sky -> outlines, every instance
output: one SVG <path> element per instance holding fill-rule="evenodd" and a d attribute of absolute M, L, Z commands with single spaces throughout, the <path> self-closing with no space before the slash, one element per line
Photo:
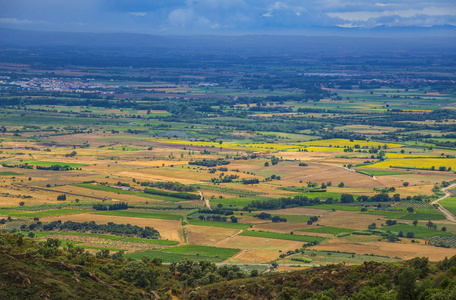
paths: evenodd
<path fill-rule="evenodd" d="M 0 0 L 0 27 L 31 30 L 85 32 L 124 32 L 158 34 L 293 34 L 317 32 L 323 28 L 359 28 L 366 30 L 381 27 L 391 29 L 398 29 L 415 26 L 418 31 L 426 27 L 449 25 L 456 26 L 456 0 L 437 0 L 433 1 L 407 0 L 287 0 L 276 1 L 272 0 Z"/>

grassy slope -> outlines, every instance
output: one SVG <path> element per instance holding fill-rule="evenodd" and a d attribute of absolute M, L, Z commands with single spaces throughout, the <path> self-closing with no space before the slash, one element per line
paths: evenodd
<path fill-rule="evenodd" d="M 398 225 L 382 227 L 378 229 L 384 231 L 389 231 L 393 232 L 398 233 L 401 231 L 403 232 L 404 236 L 409 232 L 413 232 L 415 236 L 415 238 L 422 238 L 440 235 L 452 236 L 456 235 L 448 232 L 444 232 L 440 230 L 429 229 L 424 226 L 416 226 L 404 224 L 398 224 Z"/>
<path fill-rule="evenodd" d="M 179 274 L 173 274 L 168 271 L 168 266 L 157 266 L 156 270 L 160 272 L 155 290 L 164 299 L 170 299 L 168 292 L 171 287 L 175 287 L 175 298 L 188 299 L 191 292 L 192 299 L 253 299 L 257 300 L 270 299 L 338 299 L 342 297 L 349 299 L 367 286 L 374 287 L 379 285 L 379 280 L 391 287 L 375 291 L 373 296 L 372 290 L 362 296 L 354 299 L 398 299 L 397 294 L 398 286 L 393 283 L 393 275 L 400 269 L 413 263 L 409 262 L 385 263 L 368 262 L 355 266 L 348 266 L 344 264 L 330 265 L 298 271 L 274 273 L 243 279 L 227 281 L 223 279 L 219 282 L 205 286 L 185 288 L 183 284 L 179 284 Z M 0 299 L 147 299 L 155 299 L 148 293 L 150 289 L 143 290 L 119 279 L 120 270 L 130 262 L 126 261 L 94 258 L 83 266 L 77 265 L 72 261 L 68 261 L 68 253 L 62 250 L 58 256 L 46 258 L 36 255 L 27 255 L 29 249 L 35 248 L 39 245 L 25 238 L 19 245 L 18 235 L 0 235 L 0 261 L 3 265 L 0 269 Z M 431 264 L 429 276 L 424 274 L 425 280 L 416 280 L 420 299 L 426 292 L 421 287 L 427 288 L 431 295 L 439 294 L 441 299 L 451 299 L 443 296 L 454 292 L 454 272 L 440 271 Z M 236 249 L 205 247 L 188 245 L 173 248 L 175 253 L 162 253 L 170 256 L 188 252 L 187 257 L 199 257 L 195 254 L 215 255 L 217 250 L 232 255 Z M 108 275 L 99 270 L 103 268 L 114 270 Z M 327 293 L 329 290 L 333 295 L 329 298 L 317 293 Z M 161 252 L 149 251 L 151 256 Z M 378 297 L 387 294 L 392 297 Z"/>
<path fill-rule="evenodd" d="M 244 231 L 239 235 L 245 236 L 258 237 L 274 239 L 290 240 L 295 241 L 308 242 L 312 242 L 317 241 L 319 242 L 325 240 L 324 238 L 318 237 L 309 236 L 301 235 L 295 235 L 279 233 L 270 232 L 254 231 Z"/>
<path fill-rule="evenodd" d="M 32 256 L 28 257 L 16 254 L 23 253 L 32 245 L 26 240 L 22 246 L 14 248 L 12 253 L 0 251 L 0 261 L 2 266 L 0 269 L 0 299 L 89 299 L 139 299 L 140 295 L 145 293 L 132 285 L 122 281 L 117 280 L 107 275 L 97 273 L 96 275 L 85 267 L 66 263 L 57 262 L 51 259 L 45 259 Z"/>
<path fill-rule="evenodd" d="M 456 197 L 453 197 L 446 199 L 439 202 L 442 206 L 452 213 L 455 214 L 456 214 Z"/>
<path fill-rule="evenodd" d="M 309 232 L 320 233 L 331 234 L 350 233 L 355 232 L 356 230 L 344 228 L 336 227 L 325 226 L 327 227 L 318 227 L 307 229 L 300 230 L 298 231 Z"/>
<path fill-rule="evenodd" d="M 219 262 L 224 260 L 234 255 L 240 251 L 236 249 L 205 246 L 193 245 L 184 245 L 166 249 L 161 251 L 149 251 L 137 252 L 126 254 L 126 256 L 135 259 L 140 259 L 144 256 L 152 257 L 157 257 L 161 258 L 165 262 L 176 262 L 186 258 L 197 261 L 202 261 Z"/>

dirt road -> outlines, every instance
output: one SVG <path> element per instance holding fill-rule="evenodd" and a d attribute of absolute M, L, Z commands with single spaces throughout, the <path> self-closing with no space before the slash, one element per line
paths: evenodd
<path fill-rule="evenodd" d="M 456 186 L 456 182 L 455 184 L 449 185 L 449 186 L 442 189 L 442 190 L 445 194 L 445 195 L 432 202 L 431 204 L 437 204 L 438 206 L 438 208 L 447 218 L 449 220 L 456 223 L 456 217 L 449 211 L 442 206 L 440 205 L 439 201 L 446 199 L 450 197 L 451 197 L 451 192 L 448 191 Z"/>
<path fill-rule="evenodd" d="M 204 198 L 203 195 L 201 191 L 199 191 L 199 193 L 202 201 L 204 199 L 205 203 L 205 205 L 209 208 L 207 209 L 212 210 L 210 206 L 210 202 L 209 199 Z"/>

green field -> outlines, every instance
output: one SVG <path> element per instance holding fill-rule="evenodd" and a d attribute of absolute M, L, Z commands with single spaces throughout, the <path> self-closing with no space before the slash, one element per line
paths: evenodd
<path fill-rule="evenodd" d="M 329 234 L 333 234 L 350 233 L 357 231 L 357 230 L 350 229 L 338 227 L 332 227 L 328 226 L 324 227 L 319 226 L 321 227 L 316 227 L 308 229 L 298 230 L 300 231 L 307 232 L 322 233 Z"/>
<path fill-rule="evenodd" d="M 100 185 L 86 184 L 77 184 L 74 186 L 95 190 L 109 192 L 120 194 L 123 194 L 136 196 L 151 199 L 158 200 L 162 200 L 174 202 L 184 201 L 188 201 L 188 200 L 157 195 L 149 194 L 141 192 L 124 190 L 116 188 L 113 188 L 109 186 Z"/>
<path fill-rule="evenodd" d="M 68 166 L 73 168 L 75 167 L 79 167 L 88 166 L 87 164 L 73 163 L 60 162 L 44 161 L 27 161 L 26 163 L 30 164 L 31 165 L 36 165 L 48 167 L 58 165 L 63 167 L 64 166 Z"/>
<path fill-rule="evenodd" d="M 106 234 L 89 233 L 79 232 L 68 232 L 46 231 L 38 231 L 34 232 L 36 239 L 44 236 L 53 235 L 81 236 L 86 237 L 94 237 L 104 239 L 119 241 L 125 242 L 144 243 L 160 245 L 176 245 L 180 243 L 176 241 L 163 240 L 159 239 L 147 239 L 137 238 L 131 237 L 117 236 Z"/>
<path fill-rule="evenodd" d="M 319 209 L 330 210 L 335 209 L 333 210 L 350 211 L 359 211 L 362 209 L 359 207 L 352 206 L 348 206 L 333 204 L 318 204 L 320 205 L 306 206 L 306 208 Z"/>
<path fill-rule="evenodd" d="M 93 237 L 105 239 L 114 240 L 121 240 L 125 238 L 121 236 L 117 236 L 106 234 L 89 233 L 77 232 L 54 232 L 50 231 L 45 233 L 52 234 L 65 235 L 82 236 Z"/>
<path fill-rule="evenodd" d="M 335 199 L 340 200 L 342 194 L 341 193 L 331 192 L 310 192 L 306 193 L 300 193 L 299 195 L 314 199 L 314 198 L 325 199 L 331 198 Z"/>
<path fill-rule="evenodd" d="M 78 244 L 78 246 L 83 248 L 85 249 L 102 250 L 107 250 L 115 252 L 124 251 L 125 251 L 124 249 L 114 248 L 99 246 L 89 246 L 81 244 Z"/>
<path fill-rule="evenodd" d="M 395 211 L 377 210 L 370 210 L 366 212 L 362 212 L 362 214 L 366 214 L 383 216 L 390 219 L 397 219 L 402 217 L 408 214 L 406 210 L 404 208 L 404 211 Z"/>
<path fill-rule="evenodd" d="M 146 243 L 150 244 L 163 245 L 176 245 L 180 243 L 176 241 L 165 240 L 159 239 L 145 239 L 139 238 L 129 237 L 124 239 L 121 241 L 127 242 Z"/>
<path fill-rule="evenodd" d="M 256 231 L 244 231 L 238 235 L 245 236 L 257 237 L 275 239 L 288 240 L 304 242 L 315 242 L 313 241 L 320 242 L 326 239 L 325 238 L 309 236 L 301 235 L 287 234 L 270 232 Z"/>
<path fill-rule="evenodd" d="M 36 238 L 40 238 L 44 236 L 48 236 L 49 235 L 54 234 L 54 232 L 43 231 L 41 232 L 35 231 L 37 232 L 32 232 L 34 233 L 34 237 Z"/>
<path fill-rule="evenodd" d="M 219 257 L 223 259 L 226 259 L 234 255 L 240 251 L 239 249 L 227 248 L 213 247 L 209 246 L 191 245 L 185 245 L 181 246 L 166 249 L 167 254 L 168 253 L 185 254 L 212 257 Z"/>
<path fill-rule="evenodd" d="M 161 258 L 165 262 L 177 262 L 185 258 L 197 261 L 202 261 L 220 262 L 234 255 L 240 251 L 238 249 L 214 247 L 194 245 L 184 245 L 166 249 L 161 251 L 145 251 L 125 254 L 127 255 L 124 256 L 135 259 L 141 259 L 144 255 L 152 258 L 157 257 Z"/>
<path fill-rule="evenodd" d="M 210 200 L 211 206 L 216 206 L 217 204 L 221 204 L 225 207 L 234 207 L 243 208 L 249 204 L 254 201 L 259 201 L 268 200 L 267 198 L 259 197 L 236 197 L 238 198 L 234 198 L 216 199 Z"/>
<path fill-rule="evenodd" d="M 25 174 L 19 173 L 6 171 L 4 172 L 0 172 L 0 176 L 28 176 Z"/>
<path fill-rule="evenodd" d="M 37 218 L 57 216 L 70 215 L 75 214 L 79 214 L 87 212 L 86 210 L 72 209 L 58 209 L 38 211 L 26 212 L 28 211 L 21 211 L 6 209 L 0 209 L 0 216 L 8 216 L 18 218 L 33 218 L 37 217 Z"/>
<path fill-rule="evenodd" d="M 407 220 L 445 220 L 446 218 L 439 210 L 435 209 L 417 209 L 416 208 L 415 213 L 408 214 L 401 217 L 398 219 Z"/>
<path fill-rule="evenodd" d="M 396 233 L 400 233 L 398 232 L 402 231 L 405 237 L 408 232 L 412 232 L 415 234 L 415 238 L 424 238 L 428 237 L 441 235 L 450 236 L 456 236 L 455 234 L 447 232 L 440 231 L 441 227 L 436 230 L 432 229 L 428 229 L 428 228 L 424 226 L 426 222 L 421 222 L 423 223 L 416 226 L 404 224 L 400 224 L 392 226 L 386 226 L 379 228 L 378 229 L 378 230 L 385 231 L 390 231 Z"/>
<path fill-rule="evenodd" d="M 210 221 L 195 219 L 196 220 L 190 219 L 189 222 L 190 225 L 205 226 L 216 227 L 227 228 L 238 229 L 242 229 L 244 230 L 250 227 L 250 224 L 240 223 L 226 222 Z"/>
<path fill-rule="evenodd" d="M 450 198 L 449 198 L 442 200 L 439 202 L 442 206 L 453 214 L 455 215 L 456 213 L 456 197 L 452 197 Z"/>
<path fill-rule="evenodd" d="M 356 170 L 356 172 L 367 175 L 372 176 L 381 176 L 394 175 L 411 174 L 408 172 L 404 172 L 390 171 L 372 170 Z"/>
<path fill-rule="evenodd" d="M 178 215 L 166 214 L 150 213 L 144 212 L 122 211 L 99 211 L 101 212 L 96 212 L 92 214 L 103 215 L 109 215 L 123 217 L 147 218 L 155 219 L 174 220 L 178 220 L 182 217 Z"/>
<path fill-rule="evenodd" d="M 207 257 L 196 255 L 177 254 L 173 253 L 169 253 L 161 251 L 155 250 L 149 251 L 143 251 L 123 254 L 127 258 L 136 259 L 140 259 L 144 256 L 150 257 L 151 259 L 156 258 L 160 258 L 166 263 L 179 262 L 180 260 L 187 259 L 195 261 L 201 261 L 218 262 L 223 261 L 223 259 L 212 257 Z"/>
<path fill-rule="evenodd" d="M 387 262 L 394 262 L 401 261 L 401 258 L 393 258 L 385 256 L 364 254 L 358 254 L 346 252 L 328 251 L 324 251 L 307 250 L 303 254 L 299 254 L 287 257 L 287 261 L 289 258 L 291 261 L 286 263 L 292 263 L 296 262 L 290 259 L 294 258 L 298 258 L 311 259 L 312 263 L 319 264 L 339 264 L 337 263 L 361 264 L 366 261 Z"/>

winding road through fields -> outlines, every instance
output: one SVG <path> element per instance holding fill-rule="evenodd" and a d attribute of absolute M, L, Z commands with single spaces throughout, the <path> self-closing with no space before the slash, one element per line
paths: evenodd
<path fill-rule="evenodd" d="M 199 193 L 202 201 L 203 199 L 205 202 L 206 207 L 207 206 L 209 210 L 213 210 L 211 208 L 209 199 L 204 198 L 202 193 L 200 190 Z"/>
<path fill-rule="evenodd" d="M 447 218 L 449 220 L 456 223 L 456 218 L 451 212 L 446 209 L 441 205 L 440 205 L 439 201 L 446 199 L 450 197 L 451 197 L 451 193 L 449 190 L 456 187 L 456 183 L 443 188 L 442 190 L 445 194 L 445 195 L 432 202 L 431 204 L 437 204 L 438 206 L 438 208 Z"/>

